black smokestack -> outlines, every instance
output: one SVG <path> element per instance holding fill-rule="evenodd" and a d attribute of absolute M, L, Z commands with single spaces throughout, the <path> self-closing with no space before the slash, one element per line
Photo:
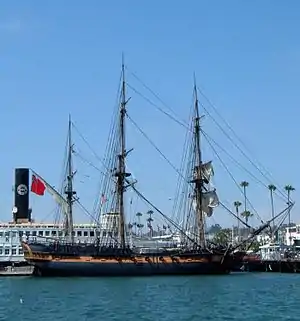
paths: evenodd
<path fill-rule="evenodd" d="M 15 194 L 14 209 L 13 208 L 14 221 L 17 222 L 26 222 L 30 221 L 29 204 L 29 169 L 27 168 L 16 168 L 15 171 L 15 186 L 14 190 Z"/>

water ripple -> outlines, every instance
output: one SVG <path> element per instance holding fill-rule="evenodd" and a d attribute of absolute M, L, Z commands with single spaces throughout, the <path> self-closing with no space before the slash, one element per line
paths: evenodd
<path fill-rule="evenodd" d="M 30 278 L 0 278 L 0 320 L 37 321 L 67 320 L 78 321 L 110 320 L 147 321 L 168 321 L 231 320 L 248 321 L 298 320 L 298 299 L 300 295 L 300 275 L 268 274 L 253 274 L 239 273 L 234 275 L 209 277 L 182 277 L 124 278 L 74 278 L 70 279 L 58 278 L 52 279 Z"/>

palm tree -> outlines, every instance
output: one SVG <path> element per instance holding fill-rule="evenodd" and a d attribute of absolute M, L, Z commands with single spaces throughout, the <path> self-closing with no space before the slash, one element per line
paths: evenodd
<path fill-rule="evenodd" d="M 287 201 L 288 199 L 287 205 L 290 206 L 290 196 L 291 192 L 295 190 L 295 188 L 291 185 L 287 185 L 283 188 L 287 191 Z M 288 213 L 288 218 L 289 234 L 289 245 L 291 245 L 291 231 L 290 233 L 291 217 L 290 208 L 289 206 Z"/>
<path fill-rule="evenodd" d="M 153 210 L 148 210 L 147 213 L 149 216 L 147 220 L 148 224 L 148 226 L 150 233 L 150 237 L 154 236 L 153 235 L 153 231 L 152 224 L 153 220 L 152 215 L 154 214 Z"/>
<path fill-rule="evenodd" d="M 163 224 L 162 228 L 163 226 L 163 235 L 165 235 L 166 234 L 167 226 Z"/>
<path fill-rule="evenodd" d="M 139 234 L 140 237 L 142 233 L 142 229 L 144 226 L 141 222 L 141 218 L 143 214 L 141 212 L 137 212 L 136 214 L 137 220 L 137 226 Z"/>
<path fill-rule="evenodd" d="M 247 195 L 246 191 L 248 186 L 249 186 L 249 182 L 245 181 L 242 181 L 240 184 L 240 185 L 243 189 L 244 201 L 244 212 L 240 214 L 242 215 L 241 216 L 246 220 L 246 224 L 248 224 L 249 217 L 251 216 L 250 212 L 248 211 L 247 210 Z M 249 232 L 250 234 L 250 230 L 249 228 Z"/>
<path fill-rule="evenodd" d="M 222 229 L 216 233 L 212 239 L 213 243 L 217 244 L 228 245 L 230 243 L 231 237 L 231 230 L 229 229 Z"/>
<path fill-rule="evenodd" d="M 239 238 L 240 234 L 240 220 L 238 219 L 239 217 L 239 207 L 243 204 L 239 201 L 235 201 L 234 203 L 235 211 L 236 209 L 237 221 L 237 234 L 238 240 L 236 241 L 239 241 L 240 237 Z"/>
<path fill-rule="evenodd" d="M 247 197 L 246 190 L 249 185 L 249 182 L 245 181 L 242 181 L 240 184 L 240 185 L 243 189 L 244 201 L 244 210 L 246 213 L 247 209 Z"/>
<path fill-rule="evenodd" d="M 246 224 L 248 224 L 249 218 L 253 216 L 253 215 L 254 214 L 249 211 L 243 211 L 241 214 L 241 215 L 245 220 Z"/>
<path fill-rule="evenodd" d="M 132 224 L 134 228 L 134 234 L 137 235 L 137 222 L 133 222 L 133 224 Z"/>
<path fill-rule="evenodd" d="M 271 184 L 267 186 L 269 187 L 268 188 L 270 192 L 271 207 L 272 215 L 273 224 L 272 235 L 272 240 L 274 236 L 273 234 L 275 230 L 274 212 L 274 203 L 273 194 L 276 189 L 276 186 L 272 184 Z"/>

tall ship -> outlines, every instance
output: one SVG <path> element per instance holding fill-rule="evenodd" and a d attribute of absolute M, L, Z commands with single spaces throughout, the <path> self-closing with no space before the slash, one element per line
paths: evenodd
<path fill-rule="evenodd" d="M 25 260 L 35 266 L 35 274 L 41 276 L 148 276 L 157 275 L 228 274 L 236 263 L 236 258 L 233 252 L 233 248 L 222 246 L 216 246 L 208 242 L 205 236 L 205 223 L 206 217 L 212 216 L 214 208 L 218 206 L 219 202 L 216 190 L 211 188 L 210 181 L 213 174 L 212 162 L 203 162 L 200 138 L 201 134 L 199 109 L 196 84 L 194 84 L 194 115 L 189 130 L 192 138 L 186 151 L 189 156 L 185 186 L 182 192 L 188 205 L 183 208 L 185 220 L 193 223 L 188 227 L 178 224 L 161 211 L 138 190 L 135 183 L 127 169 L 126 159 L 131 150 L 126 149 L 125 121 L 128 116 L 125 79 L 124 64 L 122 64 L 122 74 L 120 100 L 118 107 L 117 116 L 113 132 L 109 138 L 108 147 L 109 163 L 103 176 L 103 195 L 110 192 L 112 196 L 105 217 L 109 217 L 109 226 L 104 230 L 99 225 L 95 240 L 84 244 L 78 243 L 74 241 L 73 204 L 76 200 L 73 182 L 71 126 L 69 126 L 69 143 L 67 183 L 65 191 L 67 196 L 63 204 L 65 216 L 65 233 L 62 238 L 42 239 L 38 238 L 22 240 L 22 244 Z M 133 225 L 126 221 L 125 194 L 128 189 L 132 189 L 144 202 L 151 206 L 156 214 L 162 216 L 177 232 L 177 243 L 172 245 L 152 246 L 145 247 L 142 243 L 132 239 L 132 232 Z M 35 177 L 44 182 L 40 176 Z"/>

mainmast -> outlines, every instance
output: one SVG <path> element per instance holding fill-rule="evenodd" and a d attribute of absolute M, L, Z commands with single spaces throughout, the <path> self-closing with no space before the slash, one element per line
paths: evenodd
<path fill-rule="evenodd" d="M 122 88 L 120 110 L 119 117 L 120 117 L 119 121 L 120 131 L 120 153 L 118 156 L 118 170 L 116 174 L 117 178 L 117 191 L 118 197 L 119 219 L 119 231 L 121 246 L 124 249 L 126 245 L 125 234 L 125 226 L 124 203 L 125 181 L 125 178 L 130 176 L 132 174 L 126 172 L 125 161 L 127 154 L 126 150 L 125 129 L 126 103 L 127 105 L 125 86 L 126 88 L 125 76 L 124 59 L 122 59 Z"/>
<path fill-rule="evenodd" d="M 73 190 L 73 178 L 74 174 L 72 166 L 72 155 L 73 151 L 72 136 L 72 127 L 71 116 L 69 115 L 68 137 L 68 151 L 67 172 L 68 170 L 67 177 L 67 184 L 65 192 L 68 206 L 67 216 L 66 219 L 66 229 L 67 237 L 68 235 L 70 241 L 73 243 L 74 239 L 73 232 L 73 208 L 74 196 L 77 192 Z"/>
<path fill-rule="evenodd" d="M 195 101 L 194 104 L 195 109 L 194 130 L 194 140 L 195 144 L 194 148 L 195 152 L 195 159 L 193 183 L 195 184 L 194 188 L 194 192 L 196 204 L 196 216 L 198 231 L 198 242 L 201 247 L 205 248 L 206 244 L 205 240 L 204 217 L 202 207 L 203 186 L 202 169 L 202 160 L 200 140 L 200 125 L 199 108 L 197 90 L 196 81 L 194 76 L 194 97 Z"/>

